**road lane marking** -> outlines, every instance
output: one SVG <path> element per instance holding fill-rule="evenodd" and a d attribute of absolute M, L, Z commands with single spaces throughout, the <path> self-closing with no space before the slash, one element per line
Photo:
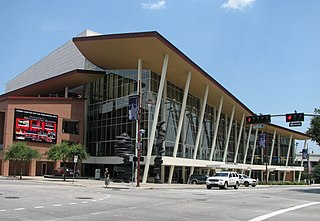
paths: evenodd
<path fill-rule="evenodd" d="M 104 213 L 105 212 L 96 212 L 92 213 L 89 214 L 93 215 L 100 215 Z"/>
<path fill-rule="evenodd" d="M 38 209 L 44 208 L 44 206 L 36 206 L 33 208 Z"/>
<path fill-rule="evenodd" d="M 261 221 L 271 218 L 271 217 L 279 215 L 287 212 L 299 209 L 306 207 L 311 206 L 318 204 L 320 204 L 320 202 L 310 202 L 312 203 L 308 203 L 292 207 L 286 208 L 288 209 L 283 209 L 270 213 L 260 216 L 250 220 L 248 221 Z"/>
<path fill-rule="evenodd" d="M 24 209 L 26 208 L 17 208 L 13 210 L 17 211 L 26 210 Z"/>
<path fill-rule="evenodd" d="M 106 195 L 104 198 L 96 199 L 98 200 L 93 199 L 89 201 L 90 202 L 93 202 L 102 201 L 106 199 L 110 198 L 110 195 Z M 27 210 L 25 209 L 27 208 L 16 208 L 12 210 L 16 211 Z M 41 209 L 46 207 L 44 206 L 35 206 L 32 208 L 37 209 Z M 55 204 L 51 206 L 55 207 L 60 207 L 64 205 L 62 204 Z M 79 203 L 75 202 L 72 202 L 67 204 L 71 205 L 76 205 Z M 0 212 L 6 212 L 9 210 L 4 209 L 1 209 Z M 82 201 L 81 204 L 87 204 L 88 202 L 88 201 Z M 49 198 L 48 196 L 47 198 Z M 132 208 L 134 208 L 133 206 Z"/>

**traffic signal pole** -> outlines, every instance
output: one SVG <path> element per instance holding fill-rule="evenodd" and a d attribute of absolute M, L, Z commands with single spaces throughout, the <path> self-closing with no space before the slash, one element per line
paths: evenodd
<path fill-rule="evenodd" d="M 257 115 L 246 116 L 246 124 L 267 124 L 271 123 L 271 118 L 274 117 L 285 117 L 285 121 L 289 123 L 289 127 L 293 127 L 302 126 L 302 122 L 304 121 L 304 117 L 307 116 L 316 117 L 320 116 L 320 114 L 312 114 L 298 113 L 295 111 L 294 113 L 280 114 L 272 114 L 274 115 L 269 114 L 261 115 L 263 114 Z"/>

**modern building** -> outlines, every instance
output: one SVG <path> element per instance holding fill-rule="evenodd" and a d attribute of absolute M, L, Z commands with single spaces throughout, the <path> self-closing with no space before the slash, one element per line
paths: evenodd
<path fill-rule="evenodd" d="M 82 162 L 81 173 L 87 176 L 94 176 L 95 170 L 108 167 L 111 172 L 115 166 L 123 161 L 114 154 L 115 137 L 125 132 L 130 136 L 135 147 L 136 154 L 139 146 L 144 160 L 141 164 L 142 183 L 152 180 L 154 161 L 157 151 L 155 147 L 158 121 L 166 121 L 165 153 L 162 158 L 161 175 L 162 182 L 187 182 L 189 174 L 200 173 L 211 174 L 218 170 L 232 170 L 244 172 L 260 180 L 287 180 L 296 181 L 300 179 L 303 167 L 295 163 L 295 145 L 297 140 L 308 141 L 309 137 L 305 134 L 273 124 L 259 125 L 247 125 L 244 118 L 255 114 L 250 109 L 177 48 L 157 32 L 146 32 L 121 34 L 99 35 L 90 31 L 85 31 L 50 54 L 21 74 L 7 83 L 6 93 L 0 97 L 0 142 L 2 146 L 2 154 L 15 140 L 26 140 L 29 146 L 39 149 L 43 153 L 54 143 L 59 143 L 64 140 L 83 143 L 90 154 L 90 159 Z M 60 162 L 52 162 L 44 158 L 29 163 L 26 170 L 28 175 L 42 175 L 59 166 Z M 43 123 L 46 136 L 45 141 L 33 135 L 39 131 L 32 126 L 35 116 L 44 116 L 42 121 L 47 122 L 46 117 L 57 119 L 49 122 L 54 123 L 54 140 L 50 139 L 53 132 Z M 130 98 L 138 98 L 137 106 L 141 106 L 135 120 L 129 120 L 129 102 Z M 11 175 L 13 170 L 11 162 L 1 161 L 1 175 Z M 29 128 L 22 132 L 24 115 L 27 115 Z M 140 144 L 138 137 L 142 135 Z"/>

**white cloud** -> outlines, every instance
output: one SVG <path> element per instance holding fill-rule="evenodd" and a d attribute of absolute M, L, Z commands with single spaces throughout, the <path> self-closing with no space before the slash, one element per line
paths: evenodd
<path fill-rule="evenodd" d="M 161 0 L 153 3 L 150 2 L 146 3 L 141 3 L 142 8 L 152 10 L 160 10 L 165 8 L 165 2 L 166 4 L 165 0 Z"/>
<path fill-rule="evenodd" d="M 223 4 L 222 7 L 228 9 L 238 10 L 242 10 L 246 8 L 251 7 L 251 6 L 255 0 L 229 0 Z"/>

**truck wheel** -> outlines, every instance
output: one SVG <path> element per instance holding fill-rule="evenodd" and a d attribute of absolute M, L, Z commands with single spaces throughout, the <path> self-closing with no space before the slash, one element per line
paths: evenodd
<path fill-rule="evenodd" d="M 223 188 L 224 189 L 228 189 L 228 182 L 225 182 Z"/>
<path fill-rule="evenodd" d="M 206 185 L 207 189 L 211 189 L 212 187 L 207 185 L 207 187 Z"/>
<path fill-rule="evenodd" d="M 239 183 L 237 181 L 234 187 L 234 189 L 238 189 L 239 187 Z"/>
<path fill-rule="evenodd" d="M 249 182 L 246 182 L 244 183 L 245 187 L 249 187 Z"/>

